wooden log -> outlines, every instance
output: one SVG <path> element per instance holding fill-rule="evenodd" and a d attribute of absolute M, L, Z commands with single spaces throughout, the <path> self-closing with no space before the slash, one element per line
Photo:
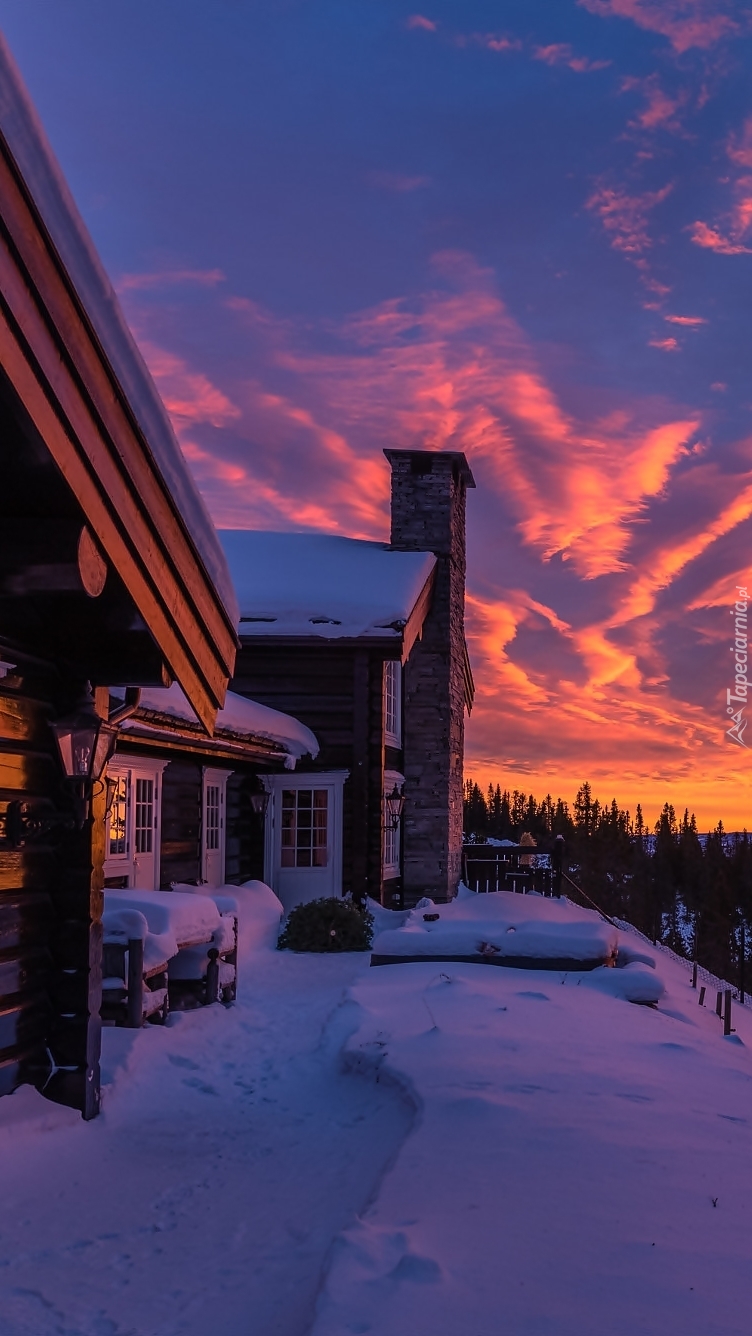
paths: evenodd
<path fill-rule="evenodd" d="M 128 944 L 127 1003 L 127 1024 L 129 1028 L 139 1028 L 143 1025 L 144 955 L 144 945 L 142 939 L 131 939 Z"/>

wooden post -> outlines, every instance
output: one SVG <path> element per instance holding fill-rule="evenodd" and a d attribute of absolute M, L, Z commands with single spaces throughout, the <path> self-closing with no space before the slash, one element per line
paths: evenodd
<path fill-rule="evenodd" d="M 732 1032 L 731 1025 L 731 1007 L 732 995 L 731 990 L 726 990 L 724 994 L 724 1008 L 723 1012 L 724 1028 L 724 1036 L 730 1036 Z"/>
<path fill-rule="evenodd" d="M 143 1023 L 143 992 L 144 944 L 142 939 L 131 939 L 128 943 L 127 1002 L 127 1025 L 131 1028 L 140 1028 Z"/>
<path fill-rule="evenodd" d="M 206 977 L 206 1003 L 207 1005 L 217 1002 L 219 998 L 219 979 L 220 975 L 219 960 L 219 952 L 216 947 L 212 947 L 208 953 L 208 961 Z"/>
<path fill-rule="evenodd" d="M 691 987 L 695 990 L 697 986 L 697 982 L 698 966 L 696 960 L 693 964 L 692 983 Z"/>
<path fill-rule="evenodd" d="M 704 1006 L 706 990 L 705 986 L 701 986 L 699 994 L 698 1005 Z"/>
<path fill-rule="evenodd" d="M 55 917 L 53 945 L 53 995 L 59 994 L 64 980 L 66 1004 L 55 1006 L 48 1031 L 48 1049 L 54 1065 L 53 1074 L 43 1089 L 46 1097 L 79 1110 L 87 1121 L 99 1113 L 100 1093 L 103 874 L 105 845 L 106 784 L 94 783 L 89 816 L 83 827 L 64 833 L 56 847 L 57 869 L 51 892 Z M 108 689 L 97 688 L 93 699 L 97 714 L 107 717 Z M 68 700 L 75 701 L 81 694 L 81 683 L 71 683 Z"/>
<path fill-rule="evenodd" d="M 717 991 L 716 1009 L 716 1013 L 720 1018 L 722 1015 L 723 994 L 722 991 Z"/>
<path fill-rule="evenodd" d="M 742 918 L 740 926 L 740 954 L 739 977 L 739 999 L 742 1006 L 745 1004 L 745 974 L 746 952 L 746 932 L 744 919 Z"/>

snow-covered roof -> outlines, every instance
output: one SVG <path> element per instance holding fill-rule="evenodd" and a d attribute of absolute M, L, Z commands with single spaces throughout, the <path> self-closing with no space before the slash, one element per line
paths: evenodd
<path fill-rule="evenodd" d="M 232 692 L 227 692 L 225 707 L 218 712 L 215 733 L 216 740 L 228 734 L 241 739 L 251 737 L 276 742 L 291 759 L 296 760 L 307 754 L 315 757 L 319 750 L 318 742 L 312 731 L 296 718 Z M 174 683 L 168 688 L 143 688 L 138 711 L 162 715 L 198 727 L 196 715 L 178 684 Z M 143 728 L 143 722 L 137 715 L 124 722 L 123 729 L 127 731 L 136 725 Z M 115 688 L 111 694 L 122 697 L 123 690 Z"/>
<path fill-rule="evenodd" d="M 374 635 L 398 637 L 408 620 L 437 562 L 433 553 L 393 551 L 387 544 L 318 533 L 286 533 L 245 530 L 221 530 L 219 534 L 231 571 L 240 608 L 240 634 L 336 638 Z"/>
<path fill-rule="evenodd" d="M 123 391 L 208 574 L 233 623 L 238 619 L 232 582 L 213 524 L 190 474 L 159 395 L 125 321 L 117 299 L 67 185 L 5 41 L 0 34 L 0 130 L 34 200 L 35 205 L 82 304 L 112 370 Z"/>

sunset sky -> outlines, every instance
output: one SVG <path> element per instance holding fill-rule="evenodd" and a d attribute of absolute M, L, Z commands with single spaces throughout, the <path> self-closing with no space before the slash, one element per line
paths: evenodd
<path fill-rule="evenodd" d="M 382 447 L 464 449 L 478 484 L 469 495 L 468 630 L 478 692 L 467 740 L 467 775 L 570 799 L 584 777 L 602 799 L 642 805 L 651 823 L 665 800 L 696 811 L 700 825 L 750 826 L 750 752 L 727 738 L 726 690 L 733 685 L 730 608 L 752 571 L 752 8 L 727 0 L 457 0 L 416 8 L 387 0 L 1 0 L 2 25 L 216 522 L 224 526 L 323 530 L 361 537 L 388 539 L 388 471 Z"/>

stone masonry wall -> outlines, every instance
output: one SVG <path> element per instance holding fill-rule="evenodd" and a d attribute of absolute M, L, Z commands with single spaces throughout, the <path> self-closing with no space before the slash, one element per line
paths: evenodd
<path fill-rule="evenodd" d="M 392 547 L 404 550 L 430 550 L 438 557 L 432 606 L 425 623 L 422 639 L 414 646 L 404 672 L 404 761 L 405 783 L 403 874 L 405 900 L 408 905 L 425 894 L 442 901 L 455 895 L 461 872 L 463 805 L 464 689 L 465 508 L 466 486 L 474 484 L 463 454 L 386 450 L 392 469 Z"/>

